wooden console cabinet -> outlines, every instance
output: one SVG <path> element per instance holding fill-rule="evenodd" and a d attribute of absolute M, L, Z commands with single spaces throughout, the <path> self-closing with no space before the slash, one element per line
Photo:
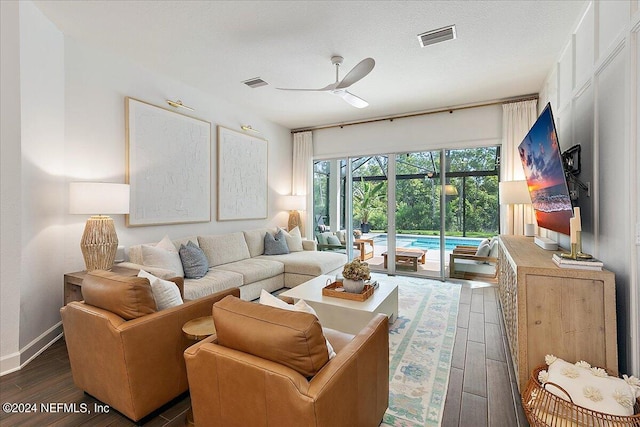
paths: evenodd
<path fill-rule="evenodd" d="M 530 237 L 500 235 L 499 258 L 499 297 L 513 363 L 519 389 L 523 391 L 533 369 L 543 363 L 546 354 L 552 354 L 570 362 L 584 360 L 595 366 L 607 368 L 612 374 L 618 374 L 615 292 L 615 278 L 613 272 L 558 268 L 551 259 L 553 252 L 538 247 Z"/>

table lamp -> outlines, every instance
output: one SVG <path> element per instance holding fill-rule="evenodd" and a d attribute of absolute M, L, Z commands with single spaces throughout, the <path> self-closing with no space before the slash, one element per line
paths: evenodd
<path fill-rule="evenodd" d="M 71 182 L 70 186 L 69 201 L 69 210 L 71 214 L 86 214 L 93 215 L 87 220 L 80 244 L 87 271 L 99 270 L 109 270 L 113 266 L 118 245 L 118 240 L 113 220 L 108 214 L 129 214 L 129 195 L 130 189 L 128 184 L 88 182 Z"/>
<path fill-rule="evenodd" d="M 520 205 L 531 204 L 531 200 L 526 179 L 516 181 L 505 181 L 499 182 L 499 203 L 505 205 Z M 522 222 L 524 229 L 524 236 L 533 236 L 535 233 L 535 228 L 534 224 L 524 224 L 524 208 L 521 209 L 522 215 Z"/>
<path fill-rule="evenodd" d="M 283 203 L 283 208 L 289 211 L 288 230 L 290 231 L 297 226 L 302 228 L 302 225 L 300 217 L 300 211 L 305 209 L 306 197 L 298 195 L 290 195 L 288 196 L 284 196 Z"/>

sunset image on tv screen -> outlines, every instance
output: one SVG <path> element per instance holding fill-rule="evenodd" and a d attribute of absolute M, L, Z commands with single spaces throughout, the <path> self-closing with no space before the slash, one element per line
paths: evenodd
<path fill-rule="evenodd" d="M 569 220 L 572 216 L 572 206 L 564 174 L 558 141 L 550 105 L 547 106 L 522 142 L 518 148 L 537 221 L 539 226 L 565 234 L 570 234 Z"/>

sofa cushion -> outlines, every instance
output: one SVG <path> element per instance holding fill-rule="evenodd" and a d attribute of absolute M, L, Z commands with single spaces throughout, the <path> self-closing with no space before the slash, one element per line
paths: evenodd
<path fill-rule="evenodd" d="M 204 297 L 214 293 L 235 287 L 241 287 L 243 284 L 243 277 L 241 274 L 230 271 L 220 270 L 214 268 L 209 270 L 205 276 L 199 279 L 185 279 L 184 284 L 184 298 L 187 300 L 192 300 Z"/>
<path fill-rule="evenodd" d="M 248 249 L 251 257 L 262 255 L 264 252 L 264 238 L 266 233 L 273 233 L 276 229 L 262 228 L 261 229 L 257 229 L 243 232 Z"/>
<path fill-rule="evenodd" d="M 317 251 L 305 251 L 301 252 L 295 252 L 284 255 L 271 256 L 265 255 L 257 258 L 263 259 L 276 260 L 284 263 L 284 269 L 285 273 L 293 273 L 302 274 L 310 276 L 318 276 L 342 267 L 347 262 L 347 258 L 345 254 L 326 251 L 319 252 Z"/>
<path fill-rule="evenodd" d="M 148 279 L 150 283 L 158 311 L 181 305 L 183 302 L 179 289 L 176 283 L 168 280 L 161 279 L 149 273 L 144 270 L 140 270 L 137 276 Z"/>
<path fill-rule="evenodd" d="M 171 241 L 173 243 L 175 247 L 179 249 L 182 245 L 187 245 L 190 240 L 193 244 L 194 244 L 199 247 L 198 242 L 198 237 L 196 236 L 191 236 L 187 237 L 179 238 Z"/>
<path fill-rule="evenodd" d="M 496 271 L 496 265 L 477 261 L 468 259 L 455 259 L 455 273 L 466 273 L 479 274 L 494 275 Z"/>
<path fill-rule="evenodd" d="M 220 235 L 216 235 L 198 236 L 199 246 L 204 252 L 209 262 L 209 266 L 212 267 L 245 259 L 250 258 L 249 250 L 243 232 L 238 232 Z"/>
<path fill-rule="evenodd" d="M 126 320 L 133 319 L 156 312 L 157 308 L 149 280 L 133 276 L 123 276 L 107 271 L 96 270 L 87 274 L 83 281 L 82 292 L 85 303 L 114 313 Z"/>
<path fill-rule="evenodd" d="M 214 268 L 217 269 L 231 271 L 243 275 L 243 284 L 247 284 L 270 278 L 284 273 L 284 263 L 274 260 L 278 257 L 287 255 L 274 255 L 275 259 L 264 259 L 262 257 L 253 258 L 221 265 Z"/>
<path fill-rule="evenodd" d="M 285 237 L 282 228 L 273 235 L 270 233 L 266 233 L 264 239 L 264 255 L 277 255 L 288 254 L 289 251 Z"/>
<path fill-rule="evenodd" d="M 328 361 L 328 356 L 325 338 L 320 324 L 315 316 L 308 313 L 285 310 L 244 301 L 232 296 L 228 296 L 213 305 L 213 316 L 216 327 L 218 344 L 287 366 L 306 377 L 313 377 Z"/>
<path fill-rule="evenodd" d="M 184 276 L 189 279 L 198 279 L 205 276 L 209 268 L 207 259 L 202 249 L 191 241 L 189 241 L 186 245 L 182 244 L 179 251 L 180 256 L 183 266 L 184 272 Z"/>

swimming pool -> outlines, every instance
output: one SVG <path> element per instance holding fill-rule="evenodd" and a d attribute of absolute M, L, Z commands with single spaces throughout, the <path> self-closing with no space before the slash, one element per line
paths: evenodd
<path fill-rule="evenodd" d="M 401 235 L 396 237 L 396 247 L 414 248 L 421 249 L 440 250 L 440 238 L 437 236 L 411 236 Z M 452 251 L 457 245 L 471 245 L 478 246 L 483 239 L 477 238 L 445 237 L 445 250 Z M 387 246 L 387 234 L 380 234 L 373 237 L 374 245 Z"/>

